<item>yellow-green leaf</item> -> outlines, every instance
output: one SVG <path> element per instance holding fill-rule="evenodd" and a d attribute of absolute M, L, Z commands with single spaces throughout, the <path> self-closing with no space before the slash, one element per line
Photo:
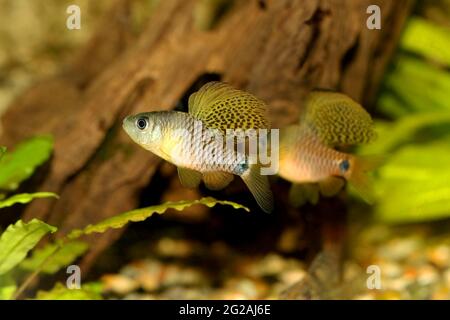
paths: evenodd
<path fill-rule="evenodd" d="M 445 28 L 421 18 L 415 17 L 408 22 L 401 40 L 401 46 L 402 48 L 435 60 L 436 61 L 450 66 L 450 36 L 448 30 Z"/>
<path fill-rule="evenodd" d="M 0 146 L 0 161 L 6 151 L 6 147 L 2 146 Z"/>
<path fill-rule="evenodd" d="M 0 237 L 0 275 L 4 274 L 9 271 L 22 261 L 30 250 L 35 247 L 42 237 L 48 233 L 53 233 L 58 229 L 56 228 L 36 219 L 34 219 L 28 223 L 25 223 L 21 220 L 17 221 L 15 224 L 11 225 L 4 231 Z"/>
<path fill-rule="evenodd" d="M 377 134 L 377 140 L 370 144 L 362 145 L 358 148 L 360 154 L 383 154 L 390 153 L 402 146 L 416 141 L 418 136 L 422 142 L 427 141 L 431 142 L 437 138 L 447 135 L 450 137 L 450 112 L 436 112 L 432 112 L 417 114 L 411 114 L 393 122 L 376 121 L 375 126 Z"/>
<path fill-rule="evenodd" d="M 198 204 L 205 205 L 209 207 L 213 207 L 217 204 L 225 205 L 229 205 L 236 209 L 242 209 L 249 211 L 247 207 L 241 205 L 230 201 L 225 201 L 217 200 L 211 197 L 206 197 L 198 200 L 190 201 L 167 202 L 163 204 L 147 207 L 126 212 L 102 221 L 99 223 L 93 225 L 89 225 L 85 228 L 81 230 L 75 230 L 70 233 L 68 237 L 69 239 L 73 239 L 85 234 L 98 233 L 102 233 L 109 229 L 121 228 L 129 222 L 136 222 L 145 220 L 155 213 L 160 214 L 164 213 L 168 209 L 175 209 L 180 211 L 188 207 Z"/>
<path fill-rule="evenodd" d="M 17 189 L 21 182 L 25 180 L 31 176 L 37 167 L 46 162 L 50 157 L 53 147 L 53 138 L 44 136 L 42 137 L 38 137 L 32 138 L 23 142 L 15 148 L 15 150 L 4 155 L 4 156 L 0 161 L 0 190 L 13 191 Z"/>
<path fill-rule="evenodd" d="M 56 194 L 48 192 L 40 192 L 36 193 L 27 193 L 17 194 L 6 199 L 0 201 L 0 209 L 2 208 L 11 206 L 17 203 L 25 204 L 33 200 L 33 199 L 42 198 L 50 198 L 48 197 L 59 198 Z"/>
<path fill-rule="evenodd" d="M 38 291 L 36 298 L 38 300 L 101 300 L 102 298 L 96 285 L 87 284 L 82 286 L 80 289 L 70 289 L 58 282 L 51 291 Z"/>
<path fill-rule="evenodd" d="M 375 188 L 378 200 L 375 209 L 375 218 L 386 223 L 407 223 L 428 221 L 446 218 L 450 218 L 450 156 L 449 141 L 426 145 L 411 145 L 398 150 L 378 172 L 378 176 L 375 182 Z"/>
<path fill-rule="evenodd" d="M 450 86 L 450 74 L 444 70 L 425 61 L 420 60 L 416 57 L 409 57 L 405 55 L 400 55 L 397 59 L 393 71 L 389 72 L 386 77 L 384 83 L 385 91 L 380 97 L 378 109 L 384 113 L 391 116 L 400 115 L 408 113 L 438 111 L 450 110 L 449 102 L 448 89 Z M 395 110 L 389 110 L 392 106 Z M 404 110 L 401 113 L 400 109 Z"/>
<path fill-rule="evenodd" d="M 0 300 L 10 300 L 17 288 L 17 286 L 15 282 L 10 273 L 6 273 L 8 274 L 0 275 Z"/>
<path fill-rule="evenodd" d="M 60 248 L 58 244 L 53 243 L 47 245 L 41 249 L 35 250 L 32 254 L 32 256 L 24 260 L 20 265 L 21 268 L 25 270 L 34 271 L 42 266 L 41 272 L 51 274 L 55 273 L 64 267 L 72 263 L 88 249 L 87 243 L 79 241 L 74 241 L 64 244 Z M 45 261 L 44 265 L 41 264 Z"/>

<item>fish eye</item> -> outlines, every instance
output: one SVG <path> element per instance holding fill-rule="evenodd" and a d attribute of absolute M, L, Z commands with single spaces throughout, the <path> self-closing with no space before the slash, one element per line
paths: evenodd
<path fill-rule="evenodd" d="M 136 127 L 141 130 L 145 130 L 148 126 L 148 118 L 146 117 L 141 117 L 136 120 Z"/>
<path fill-rule="evenodd" d="M 346 159 L 342 161 L 341 161 L 339 165 L 339 168 L 342 173 L 346 173 L 349 169 L 350 168 L 350 164 L 348 160 Z"/>

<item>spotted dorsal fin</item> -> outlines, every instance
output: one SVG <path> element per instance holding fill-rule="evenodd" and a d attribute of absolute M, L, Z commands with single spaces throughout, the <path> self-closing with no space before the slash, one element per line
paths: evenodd
<path fill-rule="evenodd" d="M 376 137 L 373 122 L 368 112 L 359 104 L 346 95 L 338 92 L 319 90 L 314 90 L 308 95 L 305 107 L 305 111 L 300 118 L 300 124 L 304 127 L 311 131 L 323 142 L 328 145 L 334 146 L 341 145 L 351 145 L 370 142 Z"/>
<path fill-rule="evenodd" d="M 250 129 L 269 128 L 270 124 L 267 115 L 267 105 L 262 101 L 251 94 L 234 88 L 227 84 L 219 82 L 210 82 L 205 85 L 197 92 L 193 93 L 189 98 L 189 113 L 194 117 L 204 122 L 207 127 L 220 129 L 224 134 L 227 129 Z"/>

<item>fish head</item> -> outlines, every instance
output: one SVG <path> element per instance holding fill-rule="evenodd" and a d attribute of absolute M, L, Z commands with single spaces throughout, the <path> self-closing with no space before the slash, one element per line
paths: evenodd
<path fill-rule="evenodd" d="M 151 151 L 155 145 L 157 143 L 161 140 L 162 134 L 162 123 L 160 117 L 158 117 L 158 113 L 148 112 L 146 113 L 141 113 L 134 115 L 127 116 L 123 121 L 123 128 L 132 140 L 144 148 Z"/>

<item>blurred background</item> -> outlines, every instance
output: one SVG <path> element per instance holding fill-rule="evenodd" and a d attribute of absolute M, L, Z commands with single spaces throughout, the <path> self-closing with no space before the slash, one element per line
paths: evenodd
<path fill-rule="evenodd" d="M 49 135 L 53 141 L 49 151 L 26 177 L 12 186 L 0 171 L 0 191 L 11 192 L 51 191 L 60 195 L 59 201 L 40 199 L 27 206 L 17 205 L 0 212 L 1 231 L 19 218 L 26 220 L 36 217 L 56 226 L 64 233 L 132 209 L 177 200 L 194 200 L 206 195 L 250 206 L 251 213 L 219 206 L 212 208 L 197 205 L 180 212 L 173 210 L 119 230 L 85 238 L 87 245 L 76 258 L 83 271 L 83 281 L 96 285 L 101 298 L 150 299 L 450 299 L 450 0 L 394 1 L 244 1 L 210 0 L 184 1 L 0 0 L 0 144 L 13 151 L 34 136 Z M 259 211 L 240 180 L 221 192 L 184 189 L 180 184 L 174 167 L 139 149 L 121 131 L 121 119 L 129 113 L 165 109 L 186 110 L 189 95 L 210 80 L 222 80 L 249 91 L 268 102 L 275 128 L 295 122 L 302 109 L 302 101 L 309 90 L 318 86 L 343 91 L 362 104 L 374 117 L 378 138 L 374 143 L 350 149 L 360 155 L 386 155 L 386 162 L 373 175 L 374 206 L 366 205 L 349 189 L 332 198 L 322 198 L 318 204 L 293 208 L 287 200 L 290 183 L 274 176 L 272 183 L 277 205 L 271 216 Z M 366 8 L 372 3 L 381 7 L 382 30 L 368 30 Z M 73 3 L 81 8 L 81 30 L 68 30 L 66 8 Z M 65 272 L 50 272 L 36 281 L 29 291 L 48 290 Z M 381 289 L 367 288 L 367 266 L 379 267 Z M 31 148 L 26 157 L 34 157 L 42 151 Z"/>

